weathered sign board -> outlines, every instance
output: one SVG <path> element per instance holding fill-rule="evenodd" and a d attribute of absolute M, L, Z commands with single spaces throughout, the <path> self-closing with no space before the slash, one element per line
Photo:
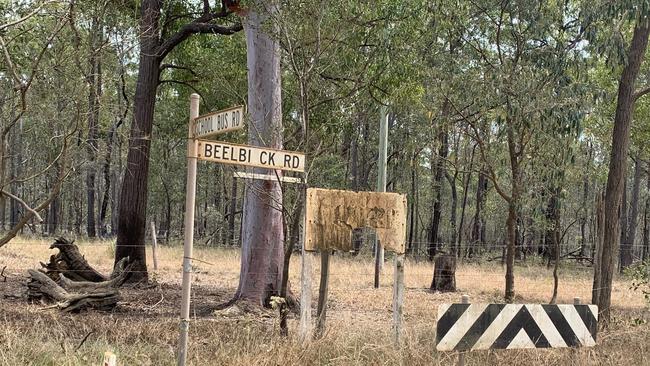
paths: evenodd
<path fill-rule="evenodd" d="M 301 153 L 274 149 L 228 143 L 218 141 L 200 140 L 195 140 L 198 145 L 196 150 L 198 159 L 226 164 L 250 166 L 291 171 L 304 172 L 305 168 L 305 155 Z"/>
<path fill-rule="evenodd" d="M 244 115 L 245 111 L 243 106 L 236 106 L 234 107 L 209 113 L 195 118 L 193 128 L 195 138 L 205 138 L 210 136 L 241 129 L 244 127 Z"/>
<path fill-rule="evenodd" d="M 596 345 L 598 310 L 596 305 L 558 305 L 520 304 L 442 304 L 438 311 L 437 334 L 437 351 L 457 351 L 499 349 L 587 347 Z"/>
<path fill-rule="evenodd" d="M 394 193 L 362 192 L 307 188 L 305 247 L 307 251 L 325 250 L 330 249 L 345 251 L 353 251 L 352 230 L 356 228 L 374 228 L 381 243 L 385 249 L 402 255 L 405 251 L 406 227 L 406 195 Z"/>

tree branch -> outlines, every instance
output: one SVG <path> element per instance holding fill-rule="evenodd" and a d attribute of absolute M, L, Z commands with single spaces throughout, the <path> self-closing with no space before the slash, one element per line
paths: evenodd
<path fill-rule="evenodd" d="M 38 214 L 38 212 L 33 209 L 24 201 L 20 198 L 4 190 L 0 190 L 0 194 L 3 194 L 21 204 L 26 210 L 30 212 L 35 216 L 39 223 L 43 222 L 43 221 L 42 217 Z"/>
<path fill-rule="evenodd" d="M 650 86 L 646 86 L 646 87 L 642 89 L 635 92 L 633 98 L 634 101 L 638 100 L 641 97 L 649 93 L 650 93 Z"/>
<path fill-rule="evenodd" d="M 193 34 L 212 34 L 231 35 L 243 29 L 242 25 L 238 23 L 231 26 L 225 26 L 208 22 L 215 18 L 218 15 L 210 15 L 200 17 L 196 20 L 181 27 L 179 31 L 172 35 L 161 44 L 158 49 L 157 54 L 160 60 L 164 59 L 167 54 L 179 44 L 188 38 Z"/>
<path fill-rule="evenodd" d="M 186 81 L 174 80 L 168 79 L 170 80 L 161 80 L 159 81 L 159 85 L 161 85 L 165 83 L 173 83 L 182 85 L 186 86 L 192 90 L 196 93 L 200 95 L 203 100 L 204 98 L 200 92 L 192 85 L 188 82 Z"/>
<path fill-rule="evenodd" d="M 164 64 L 160 66 L 160 70 L 161 74 L 163 70 L 168 69 L 174 69 L 185 70 L 192 74 L 193 76 L 197 76 L 197 73 L 189 67 L 182 66 L 171 64 Z"/>

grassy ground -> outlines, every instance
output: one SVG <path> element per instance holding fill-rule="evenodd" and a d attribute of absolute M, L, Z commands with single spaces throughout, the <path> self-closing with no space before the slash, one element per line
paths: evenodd
<path fill-rule="evenodd" d="M 390 335 L 392 286 L 392 266 L 388 262 L 382 275 L 380 290 L 372 290 L 373 264 L 369 258 L 332 257 L 327 331 L 322 338 L 304 346 L 295 337 L 298 321 L 295 315 L 290 321 L 290 338 L 279 338 L 277 314 L 270 312 L 244 314 L 230 310 L 213 313 L 209 310 L 228 300 L 237 287 L 239 271 L 239 255 L 236 249 L 195 249 L 195 270 L 193 300 L 194 319 L 190 329 L 191 343 L 188 360 L 195 365 L 446 365 L 456 364 L 457 354 L 435 352 L 435 333 L 437 305 L 447 302 L 459 302 L 461 293 L 469 294 L 472 302 L 501 302 L 504 272 L 496 263 L 460 265 L 457 274 L 458 294 L 435 294 L 428 291 L 432 274 L 431 263 L 407 261 L 405 269 L 404 342 L 400 348 L 393 347 Z M 174 365 L 178 328 L 182 248 L 162 246 L 159 252 L 159 270 L 152 275 L 157 284 L 146 289 L 123 290 L 123 301 L 113 313 L 86 312 L 79 314 L 63 314 L 42 304 L 28 304 L 21 296 L 27 268 L 39 268 L 39 260 L 44 262 L 56 251 L 47 249 L 51 240 L 18 239 L 0 249 L 0 268 L 5 267 L 6 283 L 0 279 L 0 323 L 0 365 L 99 365 L 103 354 L 107 350 L 115 351 L 120 365 Z M 612 295 L 614 323 L 610 329 L 599 334 L 597 347 L 587 349 L 485 351 L 468 353 L 466 365 L 650 365 L 650 312 L 641 294 L 631 291 L 625 279 L 616 279 Z M 516 270 L 517 303 L 547 303 L 552 293 L 552 275 L 543 266 L 519 265 Z M 562 268 L 558 303 L 572 303 L 574 297 L 590 300 L 591 270 L 582 268 Z M 101 271 L 110 272 L 113 254 L 112 244 L 94 242 L 79 245 L 87 259 Z M 291 262 L 291 281 L 294 293 L 299 291 L 299 257 Z M 313 297 L 317 296 L 318 263 L 314 263 Z"/>

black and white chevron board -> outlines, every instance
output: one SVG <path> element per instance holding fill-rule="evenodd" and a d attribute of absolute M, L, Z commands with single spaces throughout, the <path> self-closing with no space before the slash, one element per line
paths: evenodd
<path fill-rule="evenodd" d="M 596 340 L 598 309 L 596 305 L 560 305 L 518 304 L 441 304 L 438 311 L 437 334 L 437 351 L 457 351 L 499 349 L 581 347 L 594 346 Z"/>

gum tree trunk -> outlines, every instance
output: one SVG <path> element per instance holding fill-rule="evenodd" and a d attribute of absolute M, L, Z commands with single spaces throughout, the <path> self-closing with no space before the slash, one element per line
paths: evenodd
<path fill-rule="evenodd" d="M 160 9 L 160 3 L 156 1 L 145 1 L 142 5 L 140 46 L 141 48 L 137 81 L 134 102 L 134 116 L 131 127 L 126 169 L 123 178 L 120 197 L 115 263 L 128 256 L 135 263 L 131 281 L 147 279 L 146 256 L 144 242 L 146 227 L 146 218 L 147 188 L 149 164 L 149 154 L 156 93 L 159 77 L 160 60 L 157 56 Z"/>
<path fill-rule="evenodd" d="M 630 130 L 633 107 L 636 97 L 634 91 L 634 86 L 647 47 L 650 25 L 641 20 L 635 28 L 627 58 L 628 62 L 623 71 L 619 83 L 611 152 L 604 204 L 605 210 L 602 258 L 599 271 L 600 279 L 593 281 L 600 284 L 597 304 L 600 312 L 599 321 L 603 326 L 607 326 L 610 321 L 611 289 L 620 237 L 620 211 L 623 194 L 625 174 L 627 167 L 627 157 L 630 141 Z"/>
<path fill-rule="evenodd" d="M 267 305 L 270 296 L 280 294 L 283 261 L 284 257 L 283 246 L 284 239 L 283 220 L 281 209 L 282 195 L 279 184 L 275 181 L 266 181 L 254 180 L 245 189 L 242 228 L 242 250 L 240 280 L 234 300 L 245 300 L 262 306 Z M 248 110 L 250 114 L 249 134 L 248 141 L 250 145 L 282 148 L 282 123 L 280 62 L 281 58 L 279 42 L 267 34 L 266 20 L 267 16 L 257 12 L 256 7 L 264 7 L 272 13 L 277 11 L 277 3 L 256 1 L 247 15 L 244 25 L 247 46 L 248 88 Z M 254 169 L 259 173 L 270 173 L 265 169 Z"/>

